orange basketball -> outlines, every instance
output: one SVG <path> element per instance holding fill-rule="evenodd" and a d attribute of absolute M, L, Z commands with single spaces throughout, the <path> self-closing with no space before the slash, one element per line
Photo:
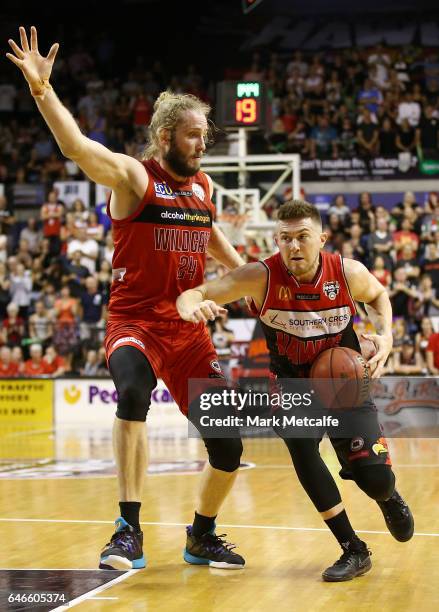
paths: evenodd
<path fill-rule="evenodd" d="M 326 350 L 319 354 L 313 363 L 311 369 L 310 376 L 314 381 L 315 390 L 326 408 L 333 410 L 346 410 L 362 405 L 369 395 L 370 374 L 366 362 L 361 354 L 347 347 L 339 347 Z"/>

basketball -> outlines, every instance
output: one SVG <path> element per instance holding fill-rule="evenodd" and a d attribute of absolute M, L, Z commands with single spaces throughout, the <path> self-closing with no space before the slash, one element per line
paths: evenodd
<path fill-rule="evenodd" d="M 370 379 L 369 370 L 365 360 L 361 354 L 347 347 L 338 347 L 325 350 L 318 356 L 311 367 L 310 378 L 314 379 L 317 392 L 325 407 L 331 410 L 347 410 L 361 405 L 368 396 Z"/>

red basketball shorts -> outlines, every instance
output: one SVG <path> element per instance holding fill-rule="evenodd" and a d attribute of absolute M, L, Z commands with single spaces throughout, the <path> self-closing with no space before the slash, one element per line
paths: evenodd
<path fill-rule="evenodd" d="M 205 325 L 200 324 L 196 325 L 185 321 L 157 322 L 134 321 L 110 322 L 107 326 L 105 341 L 106 358 L 108 362 L 112 353 L 122 346 L 133 346 L 139 350 L 145 355 L 154 371 L 156 377 L 163 380 L 172 396 L 182 412 L 187 416 L 188 408 L 188 379 L 195 379 L 210 378 L 221 373 L 217 355 Z"/>

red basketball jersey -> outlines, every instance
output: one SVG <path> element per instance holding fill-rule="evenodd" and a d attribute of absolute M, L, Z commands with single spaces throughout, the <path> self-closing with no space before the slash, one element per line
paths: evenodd
<path fill-rule="evenodd" d="M 313 281 L 309 283 L 299 283 L 284 265 L 279 252 L 262 262 L 268 270 L 268 281 L 266 295 L 259 316 L 266 337 L 271 359 L 270 369 L 278 376 L 287 377 L 307 375 L 311 363 L 320 352 L 328 348 L 340 345 L 359 350 L 358 340 L 353 329 L 353 317 L 356 312 L 355 304 L 350 293 L 344 272 L 342 256 L 321 251 L 319 268 Z"/>
<path fill-rule="evenodd" d="M 140 319 L 154 321 L 181 320 L 174 305 L 179 293 L 203 283 L 206 254 L 215 210 L 209 195 L 209 186 L 205 173 L 199 172 L 184 183 L 175 181 L 154 159 L 142 162 L 149 177 L 149 183 L 144 196 L 135 212 L 123 220 L 112 219 L 115 250 L 113 257 L 113 277 L 109 307 L 109 321 Z M 108 205 L 107 212 L 111 216 Z"/>

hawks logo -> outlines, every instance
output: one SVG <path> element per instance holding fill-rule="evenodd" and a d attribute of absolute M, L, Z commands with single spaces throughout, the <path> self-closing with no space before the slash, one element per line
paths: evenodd
<path fill-rule="evenodd" d="M 323 283 L 323 291 L 327 297 L 331 300 L 335 300 L 339 292 L 340 288 L 339 282 L 337 281 L 327 281 Z"/>
<path fill-rule="evenodd" d="M 197 183 L 193 183 L 192 186 L 193 193 L 201 200 L 204 201 L 205 197 L 205 193 L 203 188 L 202 187 L 202 186 Z"/>

